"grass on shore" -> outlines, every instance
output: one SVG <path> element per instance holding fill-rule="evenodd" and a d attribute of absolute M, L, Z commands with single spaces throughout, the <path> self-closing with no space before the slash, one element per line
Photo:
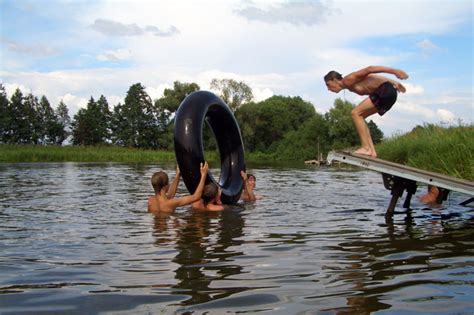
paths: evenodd
<path fill-rule="evenodd" d="M 126 148 L 111 146 L 99 146 L 95 147 L 81 146 L 58 146 L 50 145 L 46 146 L 38 145 L 0 145 L 0 162 L 64 162 L 68 161 L 75 162 L 154 162 L 175 161 L 175 152 L 169 151 L 146 150 L 140 149 Z"/>
<path fill-rule="evenodd" d="M 474 125 L 451 127 L 447 128 L 433 125 L 425 125 L 405 134 L 393 137 L 376 146 L 379 158 L 434 172 L 474 181 Z M 174 151 L 147 150 L 109 146 L 90 147 L 78 146 L 53 146 L 31 145 L 10 145 L 0 144 L 0 162 L 124 162 L 172 162 L 176 160 Z M 257 152 L 246 152 L 246 162 L 261 164 L 275 163 L 276 155 Z M 210 162 L 215 162 L 220 160 L 218 153 L 213 151 L 205 151 L 205 157 Z"/>
<path fill-rule="evenodd" d="M 376 149 L 379 158 L 414 167 L 443 174 L 474 181 L 474 126 L 461 126 L 445 128 L 441 126 L 431 125 L 426 125 L 422 127 L 418 127 L 406 134 L 393 137 L 385 141 L 381 144 L 377 145 Z"/>

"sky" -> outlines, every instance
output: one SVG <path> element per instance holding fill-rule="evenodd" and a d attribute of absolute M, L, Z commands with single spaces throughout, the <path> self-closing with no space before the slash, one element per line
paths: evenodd
<path fill-rule="evenodd" d="M 208 90 L 212 79 L 232 79 L 244 82 L 252 88 L 255 102 L 275 95 L 298 96 L 313 104 L 317 112 L 324 114 L 332 107 L 337 97 L 356 104 L 365 99 L 346 90 L 336 94 L 328 91 L 322 78 L 329 70 L 336 70 L 344 75 L 371 65 L 382 65 L 404 70 L 410 77 L 403 82 L 408 92 L 400 94 L 394 107 L 382 117 L 375 115 L 371 117 L 387 137 L 407 132 L 419 125 L 430 123 L 447 125 L 472 124 L 474 115 L 473 55 L 473 1 L 469 0 L 380 0 L 278 1 L 176 0 L 168 1 L 122 0 L 118 1 L 56 0 L 0 0 L 0 81 L 5 87 L 9 98 L 18 87 L 24 93 L 47 97 L 54 108 L 61 100 L 68 106 L 71 117 L 93 97 L 105 96 L 111 107 L 123 101 L 130 86 L 141 82 L 152 99 L 160 98 L 165 88 L 172 88 L 174 81 L 199 84 L 202 90 Z"/>

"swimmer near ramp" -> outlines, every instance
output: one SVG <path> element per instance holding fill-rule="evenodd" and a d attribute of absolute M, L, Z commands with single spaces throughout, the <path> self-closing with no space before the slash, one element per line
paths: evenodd
<path fill-rule="evenodd" d="M 328 153 L 327 160 L 328 164 L 332 164 L 333 160 L 379 172 L 382 174 L 384 184 L 385 188 L 391 191 L 391 200 L 386 212 L 386 217 L 392 217 L 398 200 L 406 189 L 407 194 L 403 207 L 408 209 L 410 206 L 411 198 L 416 191 L 418 183 L 422 183 L 435 186 L 442 189 L 442 191 L 438 200 L 440 202 L 446 199 L 450 191 L 458 191 L 471 197 L 460 205 L 466 205 L 474 201 L 474 182 L 423 170 L 380 159 L 344 151 L 332 151 Z"/>

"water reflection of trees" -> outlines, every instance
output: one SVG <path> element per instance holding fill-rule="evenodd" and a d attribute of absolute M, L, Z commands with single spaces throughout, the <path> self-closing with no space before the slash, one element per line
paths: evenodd
<path fill-rule="evenodd" d="M 233 257 L 243 254 L 228 248 L 241 245 L 242 241 L 237 239 L 243 235 L 244 219 L 240 214 L 231 210 L 221 212 L 205 212 L 191 211 L 181 218 L 163 215 L 155 217 L 155 236 L 157 245 L 162 245 L 174 239 L 174 246 L 178 253 L 172 261 L 180 266 L 175 271 L 175 277 L 179 282 L 173 286 L 176 294 L 183 294 L 190 297 L 186 300 L 181 302 L 182 305 L 194 305 L 223 298 L 248 289 L 244 287 L 233 287 L 212 286 L 213 282 L 219 281 L 242 272 L 242 268 L 239 264 L 233 263 Z"/>
<path fill-rule="evenodd" d="M 460 220 L 451 216 L 435 215 L 417 220 L 408 214 L 403 222 L 394 223 L 389 220 L 386 226 L 386 233 L 370 236 L 364 236 L 341 243 L 334 248 L 344 253 L 338 258 L 341 265 L 334 267 L 334 273 L 337 275 L 333 282 L 341 284 L 346 290 L 336 295 L 346 295 L 346 306 L 330 309 L 340 314 L 369 314 L 373 312 L 391 308 L 393 306 L 382 301 L 391 299 L 387 296 L 392 292 L 413 286 L 438 284 L 449 285 L 459 284 L 458 278 L 444 279 L 434 279 L 430 277 L 419 277 L 420 274 L 454 267 L 448 262 L 432 262 L 445 258 L 463 257 L 468 253 L 474 251 L 474 219 Z"/>

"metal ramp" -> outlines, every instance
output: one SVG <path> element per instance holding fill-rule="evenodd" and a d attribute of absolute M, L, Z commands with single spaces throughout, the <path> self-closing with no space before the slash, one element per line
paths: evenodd
<path fill-rule="evenodd" d="M 333 161 L 337 161 L 376 171 L 382 173 L 385 188 L 391 191 L 392 197 L 386 215 L 391 217 L 399 197 L 401 197 L 404 191 L 407 190 L 407 196 L 403 206 L 409 208 L 412 196 L 416 191 L 417 187 L 417 183 L 422 183 L 435 186 L 442 189 L 439 201 L 445 200 L 450 191 L 458 191 L 472 197 L 462 204 L 467 204 L 472 202 L 474 194 L 474 182 L 423 170 L 380 159 L 353 153 L 342 151 L 330 151 L 327 157 L 327 163 L 331 165 Z"/>

